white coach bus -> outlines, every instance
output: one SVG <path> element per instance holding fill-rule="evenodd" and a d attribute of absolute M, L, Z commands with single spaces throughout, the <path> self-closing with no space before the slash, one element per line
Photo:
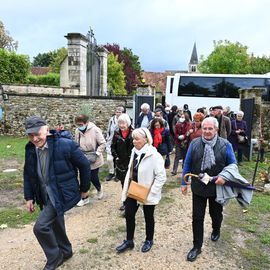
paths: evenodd
<path fill-rule="evenodd" d="M 240 102 L 238 90 L 240 89 L 255 88 L 264 88 L 263 99 L 270 102 L 270 74 L 261 75 L 251 74 L 241 75 L 237 74 L 208 74 L 186 73 L 177 73 L 173 76 L 167 76 L 166 91 L 165 102 L 171 105 L 183 106 L 184 104 L 188 104 L 190 111 L 194 114 L 198 108 L 205 107 L 208 109 L 212 106 L 220 105 L 224 107 L 229 105 L 232 111 L 238 111 L 240 107 Z"/>

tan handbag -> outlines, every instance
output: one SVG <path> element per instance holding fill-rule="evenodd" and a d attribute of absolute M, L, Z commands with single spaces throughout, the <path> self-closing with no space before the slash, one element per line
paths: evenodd
<path fill-rule="evenodd" d="M 151 187 L 147 187 L 136 182 L 132 180 L 130 182 L 129 188 L 127 193 L 127 197 L 137 200 L 138 202 L 145 203 L 147 199 Z"/>
<path fill-rule="evenodd" d="M 128 187 L 127 197 L 137 200 L 139 202 L 144 204 L 146 201 L 149 193 L 154 182 L 154 179 L 152 183 L 149 187 L 148 187 L 138 183 L 136 181 L 132 180 L 132 178 L 131 176 L 129 183 L 129 189 Z M 130 173 L 133 177 L 133 164 L 132 162 L 131 169 L 131 173 Z"/>

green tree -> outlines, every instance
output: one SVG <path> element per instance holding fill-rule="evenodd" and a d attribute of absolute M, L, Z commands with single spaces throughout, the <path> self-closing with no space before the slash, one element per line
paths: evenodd
<path fill-rule="evenodd" d="M 61 48 L 55 51 L 55 54 L 50 64 L 49 65 L 54 73 L 60 73 L 60 66 L 62 62 L 66 57 L 68 54 L 68 52 L 66 48 L 64 47 Z"/>
<path fill-rule="evenodd" d="M 8 52 L 7 50 L 1 49 L 0 50 L 0 83 L 21 83 L 25 82 L 25 81 L 30 69 L 30 65 L 29 57 L 24 55 L 18 55 L 14 52 Z"/>
<path fill-rule="evenodd" d="M 109 53 L 108 56 L 108 86 L 109 94 L 116 95 L 126 95 L 127 93 L 127 91 L 125 89 L 125 76 L 123 70 L 123 64 L 118 62 L 118 57 L 113 54 L 114 53 Z"/>
<path fill-rule="evenodd" d="M 8 31 L 6 30 L 4 25 L 2 21 L 0 21 L 0 47 L 1 49 L 5 49 L 9 51 L 16 51 L 18 47 L 18 42 L 13 39 L 10 35 Z"/>
<path fill-rule="evenodd" d="M 253 55 L 252 54 L 249 60 L 249 73 L 254 74 L 264 74 L 270 72 L 270 57 L 265 56 L 261 57 L 256 57 Z"/>
<path fill-rule="evenodd" d="M 123 69 L 125 76 L 125 83 L 126 83 L 125 87 L 128 93 L 131 94 L 134 90 L 137 84 L 141 83 L 141 76 L 142 70 L 140 65 L 139 58 L 138 56 L 133 54 L 132 50 L 127 48 L 121 49 L 119 45 L 117 44 L 108 44 L 104 46 L 107 50 L 117 56 L 119 57 L 117 58 L 119 63 L 123 63 Z"/>
<path fill-rule="evenodd" d="M 227 40 L 223 41 L 217 41 L 219 42 L 214 41 L 214 50 L 205 60 L 203 56 L 201 58 L 201 62 L 199 65 L 199 71 L 203 73 L 209 73 L 232 74 L 245 74 L 249 72 L 249 56 L 247 52 L 248 47 L 241 44 L 239 42 L 233 43 Z"/>
<path fill-rule="evenodd" d="M 56 55 L 55 51 L 53 52 L 49 51 L 51 52 L 44 53 L 40 53 L 35 57 L 34 58 L 32 65 L 35 67 L 48 67 L 53 61 L 53 60 Z"/>

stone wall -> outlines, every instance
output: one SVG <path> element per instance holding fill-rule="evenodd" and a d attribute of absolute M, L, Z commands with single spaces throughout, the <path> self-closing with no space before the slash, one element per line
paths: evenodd
<path fill-rule="evenodd" d="M 264 139 L 270 142 L 270 102 L 263 102 L 261 108 L 261 118 L 262 134 Z"/>
<path fill-rule="evenodd" d="M 19 85 L 2 85 L 3 89 L 4 92 L 8 94 L 8 95 L 12 93 L 27 94 L 44 94 L 63 95 L 75 95 L 75 96 L 80 94 L 79 89 L 75 88 L 56 87 L 52 86 L 34 85 L 21 85 L 17 84 Z"/>
<path fill-rule="evenodd" d="M 0 99 L 0 106 L 3 108 L 4 116 L 0 124 L 0 134 L 20 136 L 24 136 L 25 129 L 24 126 L 26 118 L 33 115 L 37 115 L 46 119 L 51 127 L 55 127 L 59 123 L 64 123 L 65 128 L 74 132 L 75 128 L 74 121 L 75 116 L 85 111 L 85 109 L 91 112 L 91 117 L 94 123 L 98 126 L 105 132 L 106 130 L 109 118 L 114 114 L 114 111 L 117 106 L 127 106 L 129 110 L 132 105 L 132 98 L 120 98 L 96 97 L 70 96 L 65 96 L 42 94 L 30 94 L 10 93 L 8 95 L 8 100 Z"/>

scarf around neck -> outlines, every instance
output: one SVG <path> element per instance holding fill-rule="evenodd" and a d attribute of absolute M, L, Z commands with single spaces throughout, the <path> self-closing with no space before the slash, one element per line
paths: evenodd
<path fill-rule="evenodd" d="M 134 148 L 134 152 L 137 156 L 137 158 L 136 158 L 139 163 L 142 154 L 146 154 L 147 150 L 148 152 L 149 146 L 147 143 L 139 150 L 134 147 L 133 150 Z"/>
<path fill-rule="evenodd" d="M 217 139 L 218 135 L 216 134 L 213 138 L 212 140 L 207 140 L 202 137 L 202 140 L 205 145 L 204 150 L 203 159 L 201 165 L 201 171 L 203 172 L 207 169 L 211 169 L 211 167 L 215 165 L 215 157 L 213 149 L 214 145 L 215 146 Z"/>
<path fill-rule="evenodd" d="M 155 148 L 159 148 L 158 147 L 162 142 L 162 137 L 161 133 L 163 132 L 164 128 L 157 128 L 159 129 L 154 129 L 154 133 L 153 144 Z"/>

